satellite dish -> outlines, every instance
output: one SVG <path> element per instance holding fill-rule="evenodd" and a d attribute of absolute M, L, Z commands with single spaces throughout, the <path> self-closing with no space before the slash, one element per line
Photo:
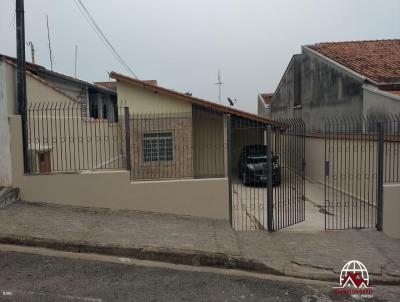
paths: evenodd
<path fill-rule="evenodd" d="M 230 106 L 234 106 L 236 102 L 236 98 L 234 101 L 230 98 L 229 97 L 227 98 L 230 105 Z"/>

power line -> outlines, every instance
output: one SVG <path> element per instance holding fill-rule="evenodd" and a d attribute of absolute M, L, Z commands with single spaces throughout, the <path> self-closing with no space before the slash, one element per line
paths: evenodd
<path fill-rule="evenodd" d="M 46 15 L 47 32 L 48 36 L 48 41 L 49 55 L 50 59 L 51 69 L 53 72 L 53 58 L 51 46 L 50 34 L 49 27 L 48 19 L 48 15 Z"/>
<path fill-rule="evenodd" d="M 95 21 L 89 11 L 83 3 L 82 0 L 74 0 L 75 3 L 81 13 L 92 28 L 105 45 L 110 49 L 114 56 L 119 62 L 122 66 L 126 68 L 135 78 L 138 78 L 136 74 L 123 59 L 116 50 Z"/>

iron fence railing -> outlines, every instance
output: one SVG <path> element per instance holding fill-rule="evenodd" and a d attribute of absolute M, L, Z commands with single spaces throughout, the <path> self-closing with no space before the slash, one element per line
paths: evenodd
<path fill-rule="evenodd" d="M 110 110 L 108 116 L 104 115 L 102 119 L 96 118 L 91 118 L 86 107 L 76 103 L 31 103 L 28 108 L 27 120 L 29 173 L 74 172 L 85 170 L 108 169 L 122 169 L 126 168 L 124 145 L 125 140 L 124 127 L 118 120 L 123 120 L 123 116 L 118 114 L 118 110 L 114 109 Z"/>
<path fill-rule="evenodd" d="M 304 169 L 305 147 L 304 125 L 303 121 L 294 119 L 275 120 L 270 125 L 266 123 L 237 117 L 232 117 L 229 121 L 229 132 L 228 136 L 229 148 L 228 152 L 229 164 L 229 194 L 231 209 L 231 224 L 235 230 L 278 230 L 303 221 L 305 217 L 305 178 Z"/>
<path fill-rule="evenodd" d="M 334 229 L 371 228 L 376 227 L 380 228 L 382 224 L 382 195 L 384 182 L 396 182 L 400 181 L 399 167 L 400 163 L 400 119 L 398 115 L 386 116 L 352 117 L 330 118 L 325 122 L 325 229 Z"/>
<path fill-rule="evenodd" d="M 214 111 L 197 109 L 194 107 L 192 111 L 188 112 L 164 113 L 147 113 L 131 114 L 130 119 L 131 147 L 131 178 L 135 180 L 155 180 L 185 178 L 198 178 L 221 177 L 226 176 L 225 159 L 226 152 L 225 121 L 225 115 Z"/>

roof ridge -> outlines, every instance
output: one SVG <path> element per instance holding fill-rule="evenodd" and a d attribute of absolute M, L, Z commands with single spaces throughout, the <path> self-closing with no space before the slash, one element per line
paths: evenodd
<path fill-rule="evenodd" d="M 304 46 L 311 46 L 325 44 L 339 44 L 354 43 L 373 42 L 392 41 L 400 41 L 400 38 L 395 38 L 391 39 L 390 38 L 386 39 L 378 39 L 372 40 L 374 39 L 364 40 L 356 40 L 338 41 L 327 41 L 319 42 L 312 44 L 307 44 Z"/>

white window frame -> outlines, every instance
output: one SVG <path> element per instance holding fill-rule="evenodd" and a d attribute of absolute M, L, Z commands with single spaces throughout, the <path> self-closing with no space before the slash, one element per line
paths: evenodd
<path fill-rule="evenodd" d="M 168 163 L 173 162 L 174 156 L 174 145 L 173 132 L 169 131 L 163 131 L 161 132 L 149 132 L 143 133 L 142 141 L 143 163 L 145 164 L 164 163 Z M 163 151 L 167 152 L 164 154 L 160 153 Z M 164 143 L 165 147 L 161 148 Z M 151 152 L 150 156 L 147 152 Z"/>

